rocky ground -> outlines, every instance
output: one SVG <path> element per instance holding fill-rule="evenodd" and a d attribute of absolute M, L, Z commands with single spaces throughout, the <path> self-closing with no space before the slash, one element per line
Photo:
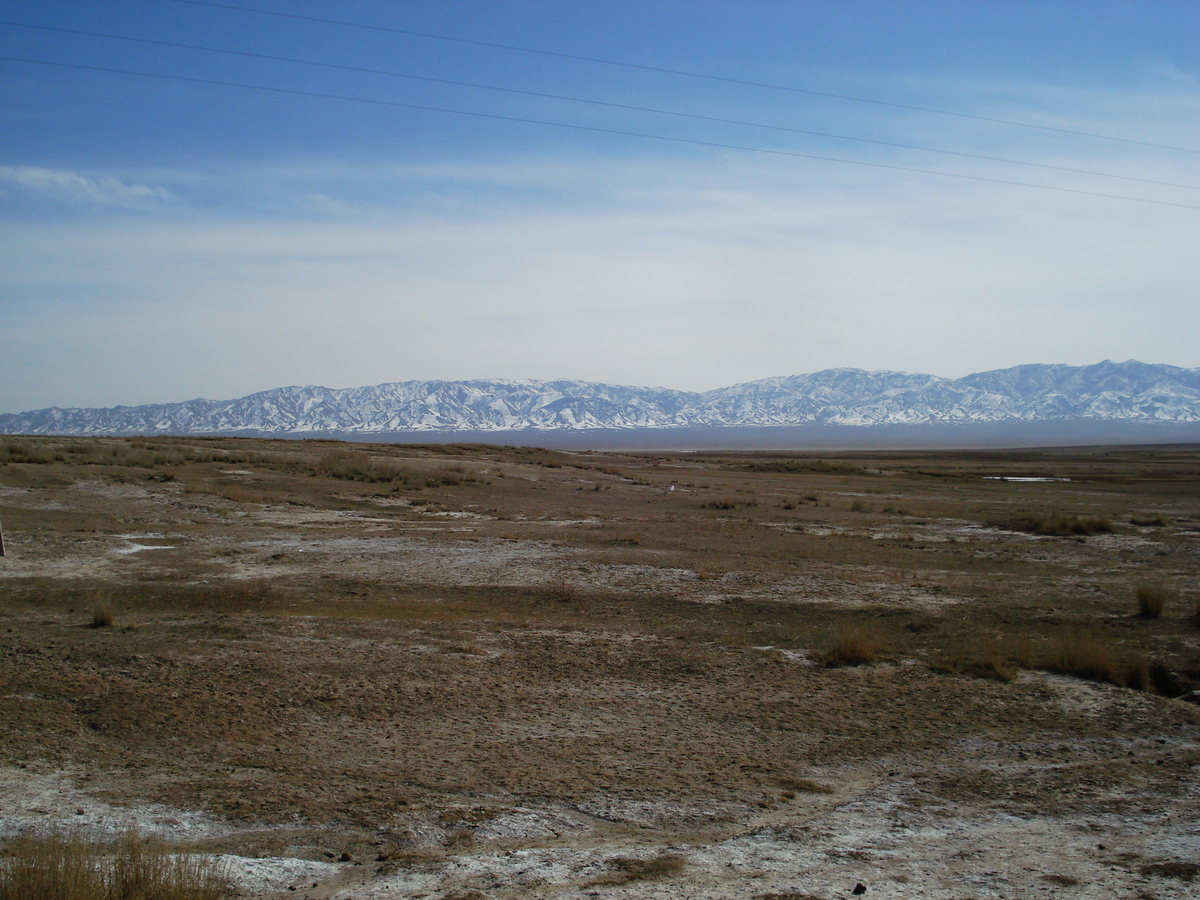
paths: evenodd
<path fill-rule="evenodd" d="M 1200 453 L 1193 448 L 1045 453 L 801 456 L 572 454 L 486 448 L 345 447 L 308 442 L 6 440 L 0 497 L 7 552 L 0 565 L 0 836 L 52 825 L 100 837 L 132 827 L 221 860 L 244 896 L 264 898 L 838 898 L 1187 898 L 1200 887 L 1200 663 L 1196 576 L 1200 559 Z M 1081 673 L 1062 663 L 1063 647 L 1083 644 L 1107 659 L 1108 670 Z M 1138 587 L 1160 588 L 1168 603 L 1160 618 L 1135 616 Z M 866 647 L 861 664 L 841 665 L 833 652 L 848 636 Z M 1039 528 L 1050 512 L 1066 515 L 1068 527 Z"/>

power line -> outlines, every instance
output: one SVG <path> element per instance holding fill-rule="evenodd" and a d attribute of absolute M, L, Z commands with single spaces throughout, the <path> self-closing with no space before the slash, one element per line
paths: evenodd
<path fill-rule="evenodd" d="M 60 27 L 38 25 L 0 20 L 0 25 L 139 43 L 326 68 L 365 74 L 371 74 L 548 99 L 725 124 L 757 128 L 803 135 L 919 151 L 1014 165 L 1031 167 L 1189 190 L 1200 190 L 1200 186 L 1161 181 L 1146 178 L 1008 158 L 815 131 L 784 126 L 711 116 L 519 89 L 376 69 L 162 40 L 127 36 Z"/>
<path fill-rule="evenodd" d="M 555 51 L 462 38 L 439 34 L 293 13 L 286 13 L 202 0 L 172 0 L 179 3 L 355 28 L 539 55 L 625 68 L 680 76 L 847 101 L 1026 128 L 1187 153 L 1200 154 L 1200 149 L 1188 148 L 1044 125 L 840 94 L 677 69 L 632 63 Z"/>
<path fill-rule="evenodd" d="M 55 62 L 6 56 L 0 56 L 1 61 L 128 75 L 224 87 L 231 87 L 298 96 L 369 104 L 390 107 L 442 113 L 471 117 L 576 130 L 684 144 L 854 165 L 858 166 L 1029 188 L 1187 209 L 1200 210 L 1200 206 L 1166 201 L 972 175 L 847 159 L 775 149 L 725 143 L 529 118 L 447 108 L 394 101 L 216 80 L 71 63 Z"/>

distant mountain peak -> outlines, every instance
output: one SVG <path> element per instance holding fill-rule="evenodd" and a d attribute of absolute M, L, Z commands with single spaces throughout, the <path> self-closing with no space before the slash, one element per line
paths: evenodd
<path fill-rule="evenodd" d="M 282 436 L 327 433 L 360 436 L 427 432 L 582 431 L 601 429 L 662 429 L 704 427 L 931 425 L 1079 420 L 1200 423 L 1200 370 L 1128 360 L 1121 363 L 1105 360 L 1094 365 L 1032 364 L 976 373 L 955 380 L 927 374 L 839 367 L 804 375 L 772 377 L 699 393 L 571 380 L 419 380 L 343 389 L 313 385 L 281 387 L 228 401 L 197 399 L 181 403 L 95 409 L 48 409 L 0 416 L 0 433 L 77 435 L 249 433 Z"/>

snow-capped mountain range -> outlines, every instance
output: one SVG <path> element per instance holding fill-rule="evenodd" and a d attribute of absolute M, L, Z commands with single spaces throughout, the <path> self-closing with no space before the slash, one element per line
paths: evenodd
<path fill-rule="evenodd" d="M 439 432 L 583 431 L 601 429 L 655 429 L 832 425 L 855 426 L 1043 422 L 1082 420 L 1140 423 L 1200 423 L 1200 370 L 1130 361 L 1082 366 L 1034 364 L 978 373 L 953 380 L 932 375 L 840 368 L 804 375 L 770 378 L 700 393 L 565 380 L 411 381 L 356 388 L 284 387 L 225 401 L 206 400 L 101 409 L 56 408 L 0 416 L 0 433 L 98 435 L 251 433 L 282 436 L 312 434 L 369 435 Z"/>

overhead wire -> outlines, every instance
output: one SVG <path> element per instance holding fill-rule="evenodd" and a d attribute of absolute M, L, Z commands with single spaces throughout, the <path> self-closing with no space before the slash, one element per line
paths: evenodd
<path fill-rule="evenodd" d="M 570 123 L 378 99 L 193 77 L 72 63 L 57 62 L 0 55 L 0 61 L 118 74 L 224 87 L 230 87 L 298 96 L 433 112 L 525 124 L 529 124 L 661 141 L 682 144 L 751 152 L 791 158 L 805 159 L 1020 187 L 1187 209 L 1200 210 L 1200 206 L 1152 199 L 973 175 L 774 149 Z"/>
<path fill-rule="evenodd" d="M 0 20 L 0 25 L 198 51 L 367 74 L 377 75 L 547 99 L 731 125 L 888 147 L 1086 175 L 1189 190 L 1200 190 L 1200 186 L 1150 179 L 1142 177 L 938 148 L 810 130 L 806 129 L 584 98 L 393 71 L 200 45 L 69 28 Z"/>
<path fill-rule="evenodd" d="M 505 50 L 699 79 L 873 105 L 1045 131 L 1200 155 L 1200 149 L 1183 147 L 1059 127 L 868 98 L 698 72 L 568 53 L 392 27 L 295 13 L 287 13 L 207 0 L 168 0 L 170 2 L 341 26 Z"/>

